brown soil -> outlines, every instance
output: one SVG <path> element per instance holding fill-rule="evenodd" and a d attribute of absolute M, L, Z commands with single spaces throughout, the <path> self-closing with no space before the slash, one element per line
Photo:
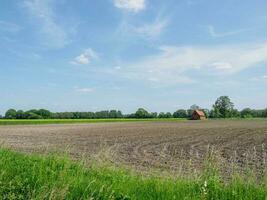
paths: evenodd
<path fill-rule="evenodd" d="M 0 139 L 5 145 L 17 150 L 25 152 L 32 152 L 43 153 L 49 151 L 68 151 L 73 158 L 99 158 L 108 159 L 117 164 L 122 164 L 135 167 L 139 169 L 153 168 L 154 169 L 181 170 L 181 166 L 185 163 L 189 164 L 195 168 L 201 167 L 208 152 L 213 152 L 215 156 L 228 165 L 232 163 L 236 163 L 240 166 L 250 165 L 260 171 L 266 167 L 267 151 L 267 120 L 208 120 L 204 121 L 170 122 L 146 122 L 112 123 L 81 124 L 61 125 L 44 125 L 22 126 L 0 126 Z"/>

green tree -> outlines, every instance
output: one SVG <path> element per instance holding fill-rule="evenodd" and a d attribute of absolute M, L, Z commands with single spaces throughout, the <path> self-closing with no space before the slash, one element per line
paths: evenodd
<path fill-rule="evenodd" d="M 201 109 L 204 113 L 207 118 L 210 116 L 210 110 L 208 109 Z"/>
<path fill-rule="evenodd" d="M 38 114 L 38 110 L 36 109 L 33 109 L 26 111 L 29 112 L 33 113 Z"/>
<path fill-rule="evenodd" d="M 10 109 L 8 110 L 7 110 L 5 114 L 5 118 L 10 119 L 16 119 L 16 114 L 17 114 L 15 109 Z"/>
<path fill-rule="evenodd" d="M 250 108 L 246 108 L 244 109 L 239 113 L 241 113 L 241 117 L 244 118 L 252 118 L 253 116 L 253 110 L 250 109 Z"/>
<path fill-rule="evenodd" d="M 187 111 L 183 109 L 180 109 L 178 110 L 173 113 L 173 117 L 176 118 L 187 118 L 188 114 L 187 116 Z"/>
<path fill-rule="evenodd" d="M 44 109 L 40 109 L 36 111 L 35 114 L 37 114 L 43 118 L 44 119 L 48 119 L 52 117 L 52 113 L 48 110 Z"/>
<path fill-rule="evenodd" d="M 16 119 L 25 119 L 25 115 L 23 110 L 18 110 L 16 113 Z"/>
<path fill-rule="evenodd" d="M 267 108 L 265 109 L 264 109 L 262 113 L 262 117 L 267 117 Z"/>
<path fill-rule="evenodd" d="M 151 114 L 151 118 L 157 118 L 158 114 L 157 112 L 152 112 Z"/>
<path fill-rule="evenodd" d="M 28 117 L 26 118 L 31 119 L 42 119 L 42 117 L 41 116 L 37 114 L 32 112 L 28 112 L 27 115 Z"/>
<path fill-rule="evenodd" d="M 108 118 L 118 118 L 117 111 L 115 110 L 110 110 L 108 116 Z"/>
<path fill-rule="evenodd" d="M 194 104 L 191 106 L 190 107 L 187 111 L 187 115 L 190 119 L 192 115 L 195 110 L 200 110 L 201 109 L 198 105 Z"/>
<path fill-rule="evenodd" d="M 158 115 L 158 118 L 165 118 L 165 113 L 164 112 L 160 112 Z"/>
<path fill-rule="evenodd" d="M 148 111 L 147 112 L 144 108 L 140 108 L 136 111 L 135 116 L 137 118 L 150 118 L 151 116 Z"/>
<path fill-rule="evenodd" d="M 160 112 L 158 116 L 158 118 L 171 118 L 172 116 L 173 115 L 169 112 L 165 113 L 164 112 Z"/>
<path fill-rule="evenodd" d="M 200 106 L 199 106 L 195 104 L 194 104 L 189 108 L 192 110 L 197 110 L 201 109 Z"/>
<path fill-rule="evenodd" d="M 169 112 L 168 111 L 165 115 L 165 118 L 172 118 L 172 114 Z"/>
<path fill-rule="evenodd" d="M 101 111 L 95 112 L 95 118 L 102 119 L 100 118 L 104 119 L 105 117 L 105 119 L 108 118 L 109 118 L 109 111 L 107 110 L 103 111 Z"/>
<path fill-rule="evenodd" d="M 241 114 L 240 113 L 237 109 L 233 109 L 232 113 L 232 117 L 239 118 L 240 118 Z"/>
<path fill-rule="evenodd" d="M 221 118 L 225 118 L 232 117 L 233 114 L 234 104 L 233 104 L 228 96 L 222 96 L 218 98 L 213 106 L 214 113 L 214 117 Z"/>
<path fill-rule="evenodd" d="M 117 113 L 118 118 L 123 118 L 123 116 L 122 111 L 118 110 Z"/>

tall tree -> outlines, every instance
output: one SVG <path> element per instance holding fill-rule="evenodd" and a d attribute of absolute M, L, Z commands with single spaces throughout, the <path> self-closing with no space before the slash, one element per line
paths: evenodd
<path fill-rule="evenodd" d="M 214 116 L 220 118 L 225 118 L 232 117 L 234 106 L 234 104 L 233 104 L 228 96 L 222 96 L 218 98 L 213 106 L 214 112 Z"/>
<path fill-rule="evenodd" d="M 147 112 L 144 108 L 140 108 L 136 111 L 135 116 L 137 118 L 147 118 L 151 117 L 151 116 L 148 111 Z"/>

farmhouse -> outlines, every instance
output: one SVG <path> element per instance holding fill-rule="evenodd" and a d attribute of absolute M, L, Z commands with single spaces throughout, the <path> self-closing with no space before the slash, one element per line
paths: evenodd
<path fill-rule="evenodd" d="M 205 113 L 203 111 L 199 110 L 195 110 L 192 115 L 191 119 L 194 120 L 201 120 L 206 119 Z"/>

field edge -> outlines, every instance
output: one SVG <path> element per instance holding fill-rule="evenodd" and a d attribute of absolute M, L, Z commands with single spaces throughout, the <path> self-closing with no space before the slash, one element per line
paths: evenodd
<path fill-rule="evenodd" d="M 83 123 L 100 123 L 119 122 L 173 122 L 186 121 L 189 119 L 179 118 L 170 118 L 150 119 L 127 119 L 119 118 L 117 119 L 40 119 L 33 120 L 31 119 L 20 119 L 22 120 L 16 119 L 0 119 L 0 126 L 3 125 L 25 125 L 52 124 L 73 124 L 78 123 L 76 124 Z"/>
<path fill-rule="evenodd" d="M 245 180 L 240 177 L 236 176 L 226 184 L 222 183 L 221 179 L 213 168 L 207 169 L 203 175 L 194 179 L 180 179 L 159 178 L 153 176 L 145 177 L 136 174 L 119 167 L 110 166 L 112 167 L 97 165 L 85 166 L 83 163 L 71 161 L 67 156 L 62 157 L 57 155 L 39 156 L 41 155 L 28 155 L 20 153 L 4 148 L 0 148 L 0 195 L 5 199 L 91 199 L 187 199 L 267 199 L 267 181 L 259 184 L 254 181 Z"/>

